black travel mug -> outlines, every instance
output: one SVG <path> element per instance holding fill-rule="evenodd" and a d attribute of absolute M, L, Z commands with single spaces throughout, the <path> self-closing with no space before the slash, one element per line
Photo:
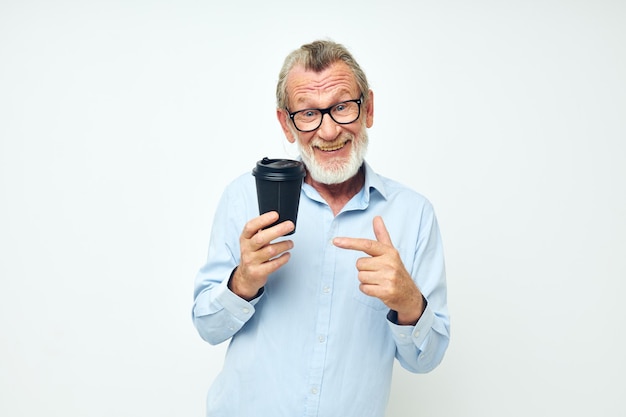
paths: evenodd
<path fill-rule="evenodd" d="M 301 188 L 305 174 L 305 169 L 303 163 L 299 161 L 287 159 L 271 159 L 266 157 L 257 162 L 255 167 L 252 172 L 256 179 L 256 184 L 259 213 L 263 214 L 270 211 L 277 211 L 279 214 L 279 219 L 274 223 L 267 227 L 271 227 L 286 220 L 291 220 L 295 226 L 298 212 Z M 286 235 L 293 234 L 295 231 L 295 230 Z"/>

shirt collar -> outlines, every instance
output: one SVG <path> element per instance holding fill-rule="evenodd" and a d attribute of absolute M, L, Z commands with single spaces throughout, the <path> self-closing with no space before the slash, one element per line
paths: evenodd
<path fill-rule="evenodd" d="M 387 193 L 382 180 L 378 174 L 377 175 L 367 162 L 364 162 L 365 176 L 365 182 L 363 191 L 364 191 L 366 200 L 369 201 L 370 197 L 371 189 L 377 190 L 386 201 L 387 197 Z"/>
<path fill-rule="evenodd" d="M 351 202 L 354 204 L 348 204 L 347 209 L 365 209 L 369 204 L 372 192 L 372 191 L 376 191 L 383 199 L 387 200 L 387 192 L 383 182 L 379 175 L 375 173 L 375 172 L 368 163 L 364 161 L 363 165 L 365 173 L 365 181 L 363 187 Z M 303 190 L 306 195 L 313 200 L 320 202 L 324 202 L 321 197 L 314 188 L 307 184 L 303 184 Z"/>

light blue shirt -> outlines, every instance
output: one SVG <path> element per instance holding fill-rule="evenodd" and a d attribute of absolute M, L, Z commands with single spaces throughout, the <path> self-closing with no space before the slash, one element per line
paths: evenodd
<path fill-rule="evenodd" d="M 196 277 L 192 320 L 202 338 L 213 345 L 231 339 L 222 371 L 211 386 L 207 399 L 207 415 L 213 417 L 292 417 L 307 416 L 330 417 L 383 417 L 389 395 L 394 357 L 408 371 L 420 373 L 429 372 L 441 362 L 449 342 L 449 322 L 443 250 L 436 218 L 431 204 L 421 195 L 396 182 L 379 176 L 366 164 L 365 186 L 336 216 L 315 189 L 307 184 L 303 185 L 295 234 L 288 236 L 294 243 L 289 262 L 269 277 L 261 295 L 249 303 L 228 290 L 227 282 L 240 257 L 239 238 L 245 223 L 258 215 L 254 176 L 249 173 L 240 177 L 227 187 L 217 209 L 211 234 L 207 261 Z M 382 216 L 391 238 L 405 265 L 427 301 L 427 306 L 416 326 L 401 326 L 393 323 L 393 313 L 378 299 L 363 294 L 359 289 L 356 266 L 357 258 L 368 256 L 362 252 L 336 248 L 331 241 L 336 236 L 375 239 L 372 222 L 376 215 Z"/>

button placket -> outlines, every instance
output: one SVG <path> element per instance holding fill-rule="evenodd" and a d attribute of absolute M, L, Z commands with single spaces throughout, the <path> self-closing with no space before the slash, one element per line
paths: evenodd
<path fill-rule="evenodd" d="M 321 388 L 326 362 L 326 354 L 328 333 L 330 326 L 330 320 L 332 297 L 333 278 L 335 273 L 335 267 L 337 248 L 331 243 L 336 233 L 336 220 L 330 211 L 324 215 L 323 222 L 320 226 L 324 228 L 323 236 L 327 243 L 321 258 L 321 263 L 318 299 L 319 300 L 315 328 L 316 335 L 314 340 L 315 344 L 313 348 L 308 380 L 310 389 L 307 401 L 307 415 L 317 415 L 317 411 L 319 406 Z"/>

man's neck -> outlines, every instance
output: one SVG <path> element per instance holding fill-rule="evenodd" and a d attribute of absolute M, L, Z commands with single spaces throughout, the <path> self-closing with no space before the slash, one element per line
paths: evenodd
<path fill-rule="evenodd" d="M 357 173 L 357 174 L 345 182 L 337 184 L 326 184 L 320 183 L 314 180 L 308 174 L 305 178 L 305 182 L 312 186 L 329 205 L 335 216 L 339 213 L 344 206 L 359 192 L 364 185 L 365 181 L 365 168 L 363 164 Z"/>

